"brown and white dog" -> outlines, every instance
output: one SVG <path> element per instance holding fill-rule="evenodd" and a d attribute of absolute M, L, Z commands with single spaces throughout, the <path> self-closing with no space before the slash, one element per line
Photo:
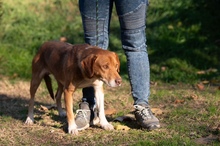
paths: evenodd
<path fill-rule="evenodd" d="M 78 134 L 77 126 L 76 126 L 74 117 L 73 108 L 73 103 L 72 99 L 73 93 L 77 88 L 82 88 L 92 86 L 94 87 L 97 106 L 99 111 L 99 115 L 100 123 L 101 127 L 106 130 L 110 130 L 114 129 L 112 125 L 108 122 L 105 116 L 104 109 L 104 101 L 103 82 L 111 87 L 116 87 L 121 85 L 122 80 L 119 74 L 120 63 L 118 57 L 116 53 L 105 50 L 95 46 L 91 46 L 87 44 L 78 45 L 74 45 L 67 43 L 55 41 L 50 41 L 43 44 L 34 58 L 32 62 L 32 77 L 30 85 L 30 97 L 28 112 L 28 116 L 25 123 L 28 124 L 34 124 L 34 99 L 36 91 L 40 84 L 43 78 L 45 80 L 48 90 L 52 98 L 54 98 L 50 79 L 49 74 L 52 74 L 55 78 L 58 84 L 58 87 L 56 97 L 55 97 L 59 114 L 61 116 L 67 116 L 68 128 L 68 133 L 76 135 Z M 61 103 L 61 96 L 64 91 L 64 98 L 65 102 L 66 112 L 62 110 Z"/>

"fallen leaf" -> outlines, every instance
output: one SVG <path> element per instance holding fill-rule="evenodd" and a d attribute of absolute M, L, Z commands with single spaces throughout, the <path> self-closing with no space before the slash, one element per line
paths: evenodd
<path fill-rule="evenodd" d="M 161 109 L 157 108 L 151 108 L 152 112 L 156 115 L 162 115 L 163 113 L 163 111 Z"/>
<path fill-rule="evenodd" d="M 201 82 L 204 84 L 209 84 L 210 82 L 206 80 Z"/>
<path fill-rule="evenodd" d="M 205 71 L 201 70 L 203 71 L 198 71 L 197 74 L 202 75 L 202 74 L 206 74 L 206 71 Z"/>
<path fill-rule="evenodd" d="M 45 111 L 48 111 L 48 108 L 46 106 L 40 105 L 40 108 Z"/>
<path fill-rule="evenodd" d="M 181 104 L 185 102 L 185 100 L 180 100 L 178 99 L 173 102 L 176 104 L 180 104 L 181 102 Z"/>
<path fill-rule="evenodd" d="M 106 109 L 105 111 L 105 115 L 111 115 L 116 113 L 116 109 L 112 108 L 113 109 Z"/>
<path fill-rule="evenodd" d="M 213 73 L 218 72 L 218 69 L 212 68 L 211 68 L 207 70 L 208 73 L 212 72 Z"/>
<path fill-rule="evenodd" d="M 214 73 L 218 71 L 219 70 L 211 68 L 207 70 L 202 70 L 197 72 L 197 74 L 203 75 L 202 74 Z"/>
<path fill-rule="evenodd" d="M 201 83 L 200 83 L 196 85 L 199 90 L 204 90 L 204 85 Z"/>
<path fill-rule="evenodd" d="M 117 131 L 118 130 L 128 131 L 130 128 L 127 126 L 121 125 L 117 125 L 114 127 Z"/>
<path fill-rule="evenodd" d="M 45 111 L 46 111 L 56 108 L 56 106 L 55 105 L 51 105 L 47 106 L 40 105 L 40 108 Z"/>
<path fill-rule="evenodd" d="M 197 100 L 198 98 L 199 97 L 195 94 L 191 94 L 193 95 L 190 95 L 189 99 Z"/>

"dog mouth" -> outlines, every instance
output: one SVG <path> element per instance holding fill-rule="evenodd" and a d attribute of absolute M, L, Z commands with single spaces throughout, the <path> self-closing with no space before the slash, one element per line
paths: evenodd
<path fill-rule="evenodd" d="M 121 80 L 122 82 L 121 78 L 108 80 L 103 78 L 100 78 L 100 80 L 110 87 L 116 87 L 121 86 Z"/>

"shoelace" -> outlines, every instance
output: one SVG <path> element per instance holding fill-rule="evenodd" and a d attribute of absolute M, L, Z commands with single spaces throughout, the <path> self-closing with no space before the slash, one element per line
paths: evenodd
<path fill-rule="evenodd" d="M 88 123 L 87 115 L 87 112 L 90 112 L 90 110 L 78 109 L 76 112 L 77 117 L 84 118 L 85 118 Z"/>
<path fill-rule="evenodd" d="M 140 115 L 144 118 L 151 119 L 153 118 L 153 114 L 149 107 L 137 107 L 135 108 L 139 111 Z"/>
<path fill-rule="evenodd" d="M 143 116 L 149 118 L 147 119 L 151 119 L 153 116 L 153 115 L 149 107 L 146 107 L 142 109 L 141 112 Z"/>

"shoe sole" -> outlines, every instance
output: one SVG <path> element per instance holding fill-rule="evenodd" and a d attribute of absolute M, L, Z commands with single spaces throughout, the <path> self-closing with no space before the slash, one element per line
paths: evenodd
<path fill-rule="evenodd" d="M 142 125 L 141 123 L 137 122 L 141 127 L 141 128 L 146 129 L 149 131 L 150 131 L 160 128 L 160 127 L 159 123 L 158 125 L 154 125 L 154 124 L 147 127 Z"/>
<path fill-rule="evenodd" d="M 85 125 L 84 127 L 80 128 L 77 127 L 77 130 L 80 131 L 84 130 L 90 127 L 90 124 Z"/>
<path fill-rule="evenodd" d="M 160 125 L 152 125 L 146 129 L 150 130 L 148 131 L 150 131 L 160 128 Z"/>

